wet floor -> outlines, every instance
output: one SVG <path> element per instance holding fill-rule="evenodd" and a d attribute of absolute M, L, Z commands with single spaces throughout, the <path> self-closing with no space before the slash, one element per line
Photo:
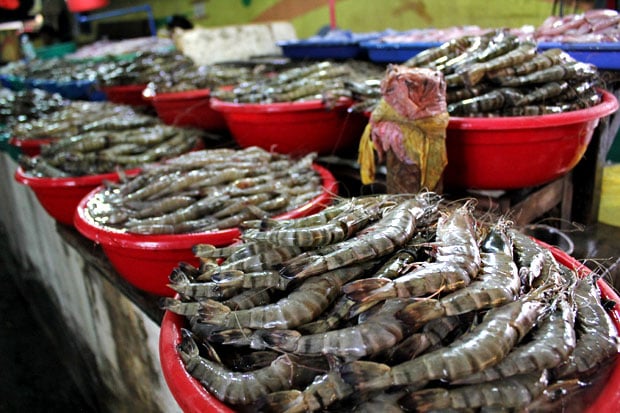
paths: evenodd
<path fill-rule="evenodd" d="M 2 292 L 0 303 L 0 389 L 0 413 L 27 412 L 31 413 L 46 412 L 96 412 L 97 408 L 84 399 L 79 390 L 69 375 L 65 364 L 70 361 L 62 359 L 60 350 L 55 347 L 52 339 L 34 316 L 29 307 L 36 303 L 29 302 L 21 293 L 14 282 L 14 275 L 9 274 L 6 263 L 0 260 L 0 288 Z M 582 230 L 569 231 L 569 235 L 574 244 L 573 257 L 581 259 L 588 256 L 587 264 L 599 272 L 607 271 L 605 278 L 618 290 L 620 286 L 620 228 L 601 224 Z"/>

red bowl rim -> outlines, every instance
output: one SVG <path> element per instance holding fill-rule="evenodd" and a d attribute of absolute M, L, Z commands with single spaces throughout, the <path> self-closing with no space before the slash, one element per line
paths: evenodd
<path fill-rule="evenodd" d="M 209 98 L 211 93 L 211 88 L 207 88 L 203 89 L 197 89 L 186 91 L 169 92 L 157 93 L 155 95 L 145 98 L 151 100 L 155 103 L 173 101 L 180 101 L 197 99 L 204 98 Z"/>
<path fill-rule="evenodd" d="M 303 101 L 287 102 L 265 103 L 237 103 L 225 101 L 212 97 L 211 100 L 211 108 L 225 113 L 268 113 L 293 112 L 322 109 L 328 108 L 323 100 L 317 99 Z M 333 109 L 346 109 L 353 103 L 352 99 L 343 97 L 338 99 Z"/>
<path fill-rule="evenodd" d="M 602 101 L 598 104 L 588 108 L 555 114 L 550 114 L 535 116 L 510 116 L 493 118 L 477 117 L 456 117 L 450 116 L 448 125 L 448 129 L 483 130 L 528 129 L 535 128 L 546 128 L 585 122 L 598 119 L 608 115 L 616 111 L 619 107 L 619 103 L 616 97 L 611 93 L 602 89 L 598 89 L 602 96 Z"/>
<path fill-rule="evenodd" d="M 41 147 L 42 146 L 54 142 L 58 138 L 50 137 L 38 139 L 32 139 L 24 138 L 24 139 L 16 137 L 11 137 L 8 142 L 9 144 L 19 148 L 32 149 Z"/>
<path fill-rule="evenodd" d="M 115 180 L 119 178 L 119 174 L 117 172 L 113 172 L 104 174 L 88 175 L 76 177 L 39 177 L 28 175 L 20 165 L 16 171 L 14 177 L 17 182 L 24 184 L 34 189 L 44 188 L 77 187 L 99 185 L 105 180 Z M 129 175 L 134 175 L 140 172 L 140 168 L 134 168 L 123 172 Z"/>
<path fill-rule="evenodd" d="M 141 91 L 147 87 L 147 84 L 131 84 L 127 85 L 114 85 L 102 86 L 101 89 L 104 93 L 111 92 L 130 92 Z"/>
<path fill-rule="evenodd" d="M 86 206 L 92 197 L 104 188 L 99 186 L 86 195 L 79 203 L 74 216 L 74 225 L 78 231 L 88 238 L 100 244 L 124 248 L 156 250 L 164 249 L 169 250 L 174 250 L 192 248 L 195 244 L 204 243 L 210 243 L 216 245 L 227 245 L 240 237 L 241 231 L 237 228 L 231 228 L 222 230 L 198 233 L 149 235 L 132 234 L 120 229 L 107 228 L 93 221 L 88 215 Z M 275 219 L 289 219 L 301 216 L 328 204 L 337 192 L 338 184 L 331 172 L 317 164 L 313 164 L 313 168 L 319 173 L 322 179 L 323 192 L 307 203 L 295 209 L 273 217 Z"/>
<path fill-rule="evenodd" d="M 231 413 L 235 411 L 226 405 L 211 394 L 193 377 L 187 372 L 177 352 L 176 347 L 181 341 L 181 334 L 180 329 L 185 323 L 184 317 L 167 310 L 164 314 L 161 324 L 159 342 L 160 361 L 163 375 L 170 390 L 175 399 L 184 412 L 190 413 L 197 412 L 214 412 Z M 591 413 L 598 412 L 610 413 L 615 412 L 620 401 L 620 361 L 617 362 L 605 386 L 592 405 L 588 406 L 587 412 Z M 559 263 L 575 270 L 581 275 L 585 275 L 591 272 L 587 267 L 563 251 L 538 240 L 534 240 L 550 250 Z M 620 330 L 620 297 L 604 280 L 598 279 L 597 283 L 602 296 L 616 303 L 609 313 L 612 317 L 616 329 Z"/>

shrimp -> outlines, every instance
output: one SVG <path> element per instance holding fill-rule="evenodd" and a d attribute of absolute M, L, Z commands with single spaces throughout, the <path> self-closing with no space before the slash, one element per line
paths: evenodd
<path fill-rule="evenodd" d="M 329 206 L 320 211 L 320 212 L 303 217 L 285 220 L 278 220 L 271 218 L 264 218 L 260 220 L 250 220 L 243 223 L 242 227 L 245 229 L 252 229 L 267 230 L 275 228 L 299 228 L 311 226 L 316 226 L 329 223 L 328 222 L 333 218 L 350 209 L 351 207 L 351 202 L 342 202 Z"/>
<path fill-rule="evenodd" d="M 535 325 L 540 317 L 549 311 L 547 294 L 554 289 L 550 286 L 545 286 L 510 303 L 490 309 L 485 315 L 481 323 L 446 347 L 422 355 L 413 359 L 391 367 L 385 364 L 358 360 L 345 364 L 339 369 L 345 381 L 360 391 L 384 390 L 393 386 L 407 385 L 415 388 L 424 386 L 430 381 L 436 380 L 455 381 L 494 365 L 504 358 L 509 352 Z"/>
<path fill-rule="evenodd" d="M 436 231 L 437 245 L 435 262 L 422 264 L 415 270 L 393 280 L 382 278 L 370 278 L 352 282 L 345 285 L 342 290 L 348 297 L 358 302 L 363 303 L 382 300 L 393 297 L 416 297 L 441 290 L 445 292 L 453 291 L 468 285 L 477 274 L 480 266 L 480 254 L 475 232 L 475 225 L 472 213 L 473 204 L 468 202 L 450 213 L 439 218 Z"/>
<path fill-rule="evenodd" d="M 274 328 L 289 328 L 306 323 L 314 319 L 326 309 L 339 295 L 342 284 L 365 273 L 372 263 L 365 263 L 331 271 L 308 279 L 284 298 L 275 303 L 246 310 L 232 311 L 227 307 L 217 301 L 209 300 L 204 302 L 205 307 L 200 313 L 200 322 L 219 326 L 223 328 L 233 328 L 242 327 L 267 329 Z"/>
<path fill-rule="evenodd" d="M 553 81 L 580 79 L 588 78 L 597 76 L 597 67 L 591 64 L 575 61 L 559 65 L 555 65 L 545 69 L 527 75 L 510 77 L 506 77 L 499 80 L 500 85 L 507 87 L 515 87 L 528 84 L 545 83 Z"/>
<path fill-rule="evenodd" d="M 223 301 L 222 304 L 235 311 L 249 309 L 258 306 L 265 305 L 272 301 L 272 293 L 271 289 L 261 288 L 257 288 L 255 289 L 251 289 L 245 290 Z M 196 313 L 192 315 L 199 315 Z"/>
<path fill-rule="evenodd" d="M 607 360 L 616 356 L 620 349 L 619 345 L 620 341 L 618 334 L 611 318 L 600 303 L 600 292 L 596 284 L 593 274 L 589 274 L 580 280 L 574 290 L 574 297 L 577 308 L 576 323 L 577 339 L 575 348 L 568 360 L 552 370 L 555 377 L 564 379 L 577 375 L 590 372 Z"/>
<path fill-rule="evenodd" d="M 341 241 L 351 236 L 361 228 L 380 217 L 384 206 L 380 201 L 376 203 L 354 206 L 349 210 L 334 217 L 328 223 L 315 226 L 310 226 L 299 228 L 291 228 L 273 229 L 269 231 L 247 231 L 242 235 L 242 239 L 252 241 L 260 241 L 267 242 L 274 245 L 290 245 L 302 247 L 317 247 Z"/>
<path fill-rule="evenodd" d="M 211 278 L 213 282 L 224 288 L 256 289 L 257 288 L 272 288 L 283 291 L 287 289 L 293 280 L 282 277 L 277 270 L 268 270 L 253 272 L 234 271 L 234 270 L 218 274 L 214 274 Z"/>
<path fill-rule="evenodd" d="M 193 254 L 200 259 L 217 258 L 223 258 L 225 259 L 224 263 L 231 261 L 235 261 L 255 255 L 273 249 L 273 246 L 265 243 L 245 242 L 243 243 L 237 243 L 229 246 L 219 247 L 209 244 L 195 244 L 192 248 Z"/>
<path fill-rule="evenodd" d="M 455 54 L 460 54 L 465 50 L 471 47 L 477 40 L 475 36 L 463 36 L 444 43 L 437 47 L 427 49 L 412 57 L 403 63 L 404 66 L 411 67 L 422 67 L 432 63 L 443 57 L 453 56 Z"/>
<path fill-rule="evenodd" d="M 413 237 L 417 219 L 428 213 L 428 209 L 434 208 L 433 200 L 428 201 L 426 195 L 406 200 L 385 212 L 382 218 L 355 236 L 347 240 L 326 246 L 325 250 L 319 249 L 314 251 L 309 255 L 296 257 L 283 263 L 280 273 L 289 278 L 301 279 L 330 270 L 342 267 L 355 262 L 367 261 L 387 255 L 397 250 L 405 244 Z"/>
<path fill-rule="evenodd" d="M 489 233 L 480 248 L 481 264 L 481 270 L 478 276 L 467 286 L 438 299 L 429 299 L 421 300 L 409 305 L 399 312 L 398 317 L 408 324 L 418 327 L 431 320 L 446 316 L 458 315 L 472 311 L 498 306 L 513 300 L 518 296 L 521 287 L 517 268 L 513 260 L 512 251 L 512 245 L 505 231 L 505 224 L 500 221 Z"/>
<path fill-rule="evenodd" d="M 448 316 L 433 320 L 427 323 L 418 331 L 410 335 L 395 346 L 387 350 L 384 355 L 385 359 L 393 363 L 400 363 L 411 359 L 441 344 L 449 336 L 458 331 L 463 324 L 463 320 L 457 316 Z"/>
<path fill-rule="evenodd" d="M 196 278 L 199 280 L 210 280 L 215 275 L 231 270 L 238 270 L 246 272 L 269 270 L 273 269 L 277 265 L 288 259 L 296 256 L 301 253 L 301 248 L 290 246 L 280 246 L 265 250 L 257 254 L 234 260 L 228 260 L 220 266 L 214 266 L 208 269 Z"/>
<path fill-rule="evenodd" d="M 536 53 L 536 44 L 527 42 L 521 44 L 515 49 L 509 51 L 490 60 L 479 62 L 463 67 L 455 72 L 464 78 L 463 79 L 466 85 L 471 86 L 478 84 L 487 73 L 496 70 L 508 67 L 513 67 L 518 64 L 531 59 Z"/>
<path fill-rule="evenodd" d="M 559 283 L 560 269 L 559 265 L 549 250 L 544 248 L 530 237 L 515 229 L 510 229 L 509 234 L 512 240 L 514 247 L 514 256 L 518 269 L 524 291 L 535 288 L 546 283 Z"/>
<path fill-rule="evenodd" d="M 197 300 L 209 298 L 224 299 L 230 298 L 238 293 L 239 289 L 232 287 L 224 287 L 212 282 L 194 282 L 181 270 L 177 266 L 169 276 L 170 282 L 167 286 L 181 295 L 181 296 L 190 299 Z"/>
<path fill-rule="evenodd" d="M 573 59 L 565 52 L 558 48 L 551 48 L 518 65 L 504 68 L 487 73 L 488 78 L 493 81 L 499 81 L 502 77 L 526 75 L 536 71 L 539 71 L 558 64 L 562 64 Z"/>
<path fill-rule="evenodd" d="M 453 103 L 449 104 L 447 108 L 448 112 L 452 115 L 464 115 L 481 112 L 489 112 L 515 106 L 523 99 L 523 93 L 518 89 L 510 87 L 502 87 L 474 97 Z"/>
<path fill-rule="evenodd" d="M 302 355 L 316 355 L 321 354 L 338 356 L 346 360 L 354 360 L 365 356 L 374 354 L 392 347 L 403 339 L 409 331 L 405 324 L 398 320 L 395 316 L 396 312 L 403 308 L 411 300 L 407 299 L 394 299 L 386 301 L 378 311 L 363 322 L 355 326 L 305 336 L 296 331 L 277 330 L 256 332 L 265 343 L 267 347 Z"/>
<path fill-rule="evenodd" d="M 249 372 L 234 372 L 221 365 L 200 356 L 198 346 L 189 330 L 181 329 L 182 339 L 178 347 L 180 357 L 188 373 L 195 378 L 212 394 L 220 400 L 235 405 L 245 405 L 253 403 L 270 393 L 306 385 L 316 376 L 318 372 L 325 371 L 328 367 L 322 358 L 302 359 L 293 355 L 282 355 L 275 359 L 269 366 Z"/>
<path fill-rule="evenodd" d="M 259 411 L 295 413 L 301 413 L 312 412 L 325 409 L 337 401 L 346 398 L 354 393 L 354 388 L 344 381 L 337 371 L 331 371 L 327 373 L 319 375 L 306 387 L 302 391 L 294 390 L 280 391 L 268 394 L 258 405 Z"/>
<path fill-rule="evenodd" d="M 463 386 L 448 389 L 440 388 L 429 388 L 408 393 L 399 400 L 401 406 L 410 411 L 423 412 L 446 409 L 455 409 L 489 407 L 496 407 L 516 409 L 523 409 L 543 393 L 549 381 L 547 371 L 543 370 L 535 373 L 525 374 L 483 383 Z"/>
<path fill-rule="evenodd" d="M 541 320 L 540 324 L 533 332 L 533 336 L 531 340 L 514 348 L 504 359 L 494 366 L 450 384 L 469 384 L 505 378 L 519 374 L 527 374 L 554 368 L 567 360 L 574 349 L 576 344 L 576 336 L 574 327 L 575 317 L 575 308 L 573 303 L 569 301 L 568 294 L 562 294 L 555 311 L 551 312 Z"/>

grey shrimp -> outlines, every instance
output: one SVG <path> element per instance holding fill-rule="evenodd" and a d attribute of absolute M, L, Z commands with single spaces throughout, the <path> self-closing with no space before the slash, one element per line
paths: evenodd
<path fill-rule="evenodd" d="M 408 199 L 388 210 L 383 217 L 350 239 L 326 246 L 326 250 L 318 249 L 309 255 L 296 257 L 283 263 L 280 271 L 284 276 L 297 279 L 302 279 L 315 274 L 345 266 L 355 262 L 366 261 L 381 257 L 396 251 L 408 242 L 414 235 L 417 219 L 427 214 L 428 210 L 435 207 L 432 200 L 430 206 L 424 196 L 420 196 L 413 199 Z"/>
<path fill-rule="evenodd" d="M 370 278 L 352 282 L 343 287 L 343 292 L 350 298 L 358 302 L 363 303 L 382 300 L 393 297 L 412 297 L 421 296 L 439 291 L 447 292 L 456 290 L 469 284 L 478 273 L 481 261 L 479 248 L 477 243 L 475 223 L 472 213 L 473 204 L 467 203 L 448 214 L 440 217 L 437 224 L 436 237 L 436 252 L 435 262 L 429 263 L 421 263 L 419 267 L 404 275 L 393 280 L 382 278 Z"/>
<path fill-rule="evenodd" d="M 620 350 L 619 345 L 620 341 L 618 333 L 611 318 L 602 305 L 600 299 L 600 292 L 596 283 L 596 277 L 591 273 L 580 279 L 574 291 L 574 299 L 577 307 L 576 324 L 577 340 L 575 348 L 568 360 L 552 370 L 555 378 L 567 378 L 577 375 L 590 372 L 604 361 L 617 354 Z"/>
<path fill-rule="evenodd" d="M 559 65 L 555 65 L 550 67 L 527 75 L 511 77 L 506 77 L 499 80 L 499 82 L 502 86 L 515 87 L 529 84 L 544 83 L 563 80 L 582 79 L 592 77 L 597 75 L 597 67 L 588 63 L 574 61 Z"/>
<path fill-rule="evenodd" d="M 188 330 L 182 329 L 182 340 L 178 347 L 179 355 L 189 374 L 200 382 L 209 392 L 222 401 L 236 405 L 248 405 L 273 392 L 288 389 L 309 383 L 316 376 L 318 372 L 325 371 L 328 367 L 323 359 L 301 359 L 292 355 L 282 355 L 275 359 L 269 366 L 249 372 L 234 372 L 221 365 L 200 356 L 198 346 Z"/>
<path fill-rule="evenodd" d="M 519 410 L 524 408 L 541 395 L 546 388 L 549 381 L 547 371 L 543 370 L 535 373 L 525 374 L 483 383 L 463 386 L 448 389 L 442 388 L 431 388 L 415 391 L 407 394 L 400 399 L 400 403 L 406 411 L 427 412 L 435 410 L 492 407 L 509 408 Z"/>
<path fill-rule="evenodd" d="M 308 279 L 284 298 L 275 303 L 246 310 L 232 311 L 227 307 L 216 301 L 208 300 L 204 303 L 205 307 L 200 314 L 200 322 L 219 326 L 223 328 L 259 328 L 263 329 L 280 328 L 291 328 L 308 322 L 314 319 L 326 309 L 339 295 L 342 284 L 356 277 L 362 276 L 369 267 L 369 263 L 336 269 Z"/>
<path fill-rule="evenodd" d="M 564 292 L 558 299 L 555 311 L 551 312 L 543 318 L 538 326 L 533 331 L 533 335 L 531 340 L 514 348 L 506 357 L 496 365 L 457 381 L 451 384 L 470 384 L 505 378 L 519 374 L 524 374 L 551 369 L 568 360 L 576 345 L 576 336 L 574 327 L 575 317 L 575 307 L 571 300 L 570 294 Z"/>
<path fill-rule="evenodd" d="M 344 379 L 358 390 L 363 391 L 384 390 L 393 386 L 407 385 L 415 387 L 422 387 L 430 381 L 437 380 L 452 381 L 460 379 L 494 365 L 504 358 L 510 351 L 535 325 L 541 316 L 550 310 L 547 295 L 554 288 L 550 286 L 546 286 L 517 300 L 489 310 L 479 324 L 451 344 L 413 359 L 391 367 L 385 364 L 359 360 L 344 364 L 340 369 Z"/>
<path fill-rule="evenodd" d="M 267 395 L 258 406 L 261 411 L 273 412 L 302 413 L 324 410 L 335 402 L 346 398 L 354 393 L 354 388 L 344 381 L 336 370 L 328 373 L 317 375 L 313 382 L 302 390 L 288 390 L 275 392 Z"/>
<path fill-rule="evenodd" d="M 338 356 L 346 360 L 355 360 L 365 356 L 374 354 L 392 347 L 402 340 L 409 331 L 406 325 L 395 317 L 396 312 L 404 307 L 411 300 L 407 299 L 393 299 L 386 301 L 380 309 L 363 322 L 355 326 L 315 334 L 303 335 L 293 330 L 282 330 L 262 331 L 256 332 L 265 343 L 267 347 L 302 355 L 316 355 L 321 354 Z"/>
<path fill-rule="evenodd" d="M 501 222 L 492 228 L 480 247 L 481 265 L 479 275 L 467 286 L 438 299 L 428 299 L 420 300 L 409 305 L 399 312 L 398 317 L 409 324 L 418 327 L 431 320 L 446 316 L 457 315 L 501 305 L 515 299 L 519 295 L 521 286 L 517 268 L 513 260 L 512 249 L 512 244 L 506 233 L 505 223 Z"/>
<path fill-rule="evenodd" d="M 257 254 L 232 261 L 228 260 L 220 266 L 214 266 L 207 270 L 197 277 L 198 280 L 210 280 L 215 275 L 231 270 L 238 270 L 246 272 L 260 271 L 273 269 L 277 265 L 290 258 L 301 254 L 301 249 L 297 247 L 287 246 L 280 246 L 265 250 Z"/>
<path fill-rule="evenodd" d="M 229 298 L 237 294 L 240 288 L 228 287 L 224 287 L 213 282 L 197 282 L 191 279 L 184 272 L 178 268 L 175 268 L 172 272 L 169 277 L 170 282 L 167 286 L 185 298 L 196 300 L 211 298 L 220 300 Z"/>
<path fill-rule="evenodd" d="M 514 247 L 514 256 L 518 269 L 524 291 L 530 290 L 546 283 L 560 283 L 560 268 L 558 263 L 548 249 L 544 248 L 530 237 L 523 233 L 515 229 L 510 229 L 509 234 L 512 240 Z"/>
<path fill-rule="evenodd" d="M 355 206 L 348 210 L 332 218 L 328 223 L 320 225 L 297 228 L 290 228 L 274 229 L 267 231 L 248 230 L 242 235 L 242 239 L 249 241 L 260 241 L 267 242 L 274 245 L 289 245 L 303 247 L 317 247 L 338 242 L 350 237 L 361 228 L 380 217 L 384 206 L 381 202 L 376 204 Z"/>

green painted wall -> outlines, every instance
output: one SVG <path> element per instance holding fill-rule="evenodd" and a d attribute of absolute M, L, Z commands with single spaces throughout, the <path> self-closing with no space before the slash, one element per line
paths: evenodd
<path fill-rule="evenodd" d="M 389 28 L 400 30 L 435 27 L 439 28 L 462 25 L 477 25 L 483 27 L 519 27 L 523 25 L 538 25 L 552 13 L 553 0 L 356 0 L 335 0 L 336 22 L 340 28 L 352 30 L 358 32 L 377 31 Z M 294 25 L 300 39 L 314 34 L 320 28 L 330 22 L 328 0 L 204 0 L 206 18 L 195 18 L 193 13 L 195 0 L 152 0 L 146 3 L 151 4 L 155 16 L 158 21 L 172 14 L 181 14 L 190 18 L 195 24 L 206 27 L 240 24 L 264 20 L 288 20 Z M 143 3 L 143 2 L 124 0 L 111 0 L 109 9 L 120 8 Z M 570 8 L 567 13 L 581 11 Z"/>

